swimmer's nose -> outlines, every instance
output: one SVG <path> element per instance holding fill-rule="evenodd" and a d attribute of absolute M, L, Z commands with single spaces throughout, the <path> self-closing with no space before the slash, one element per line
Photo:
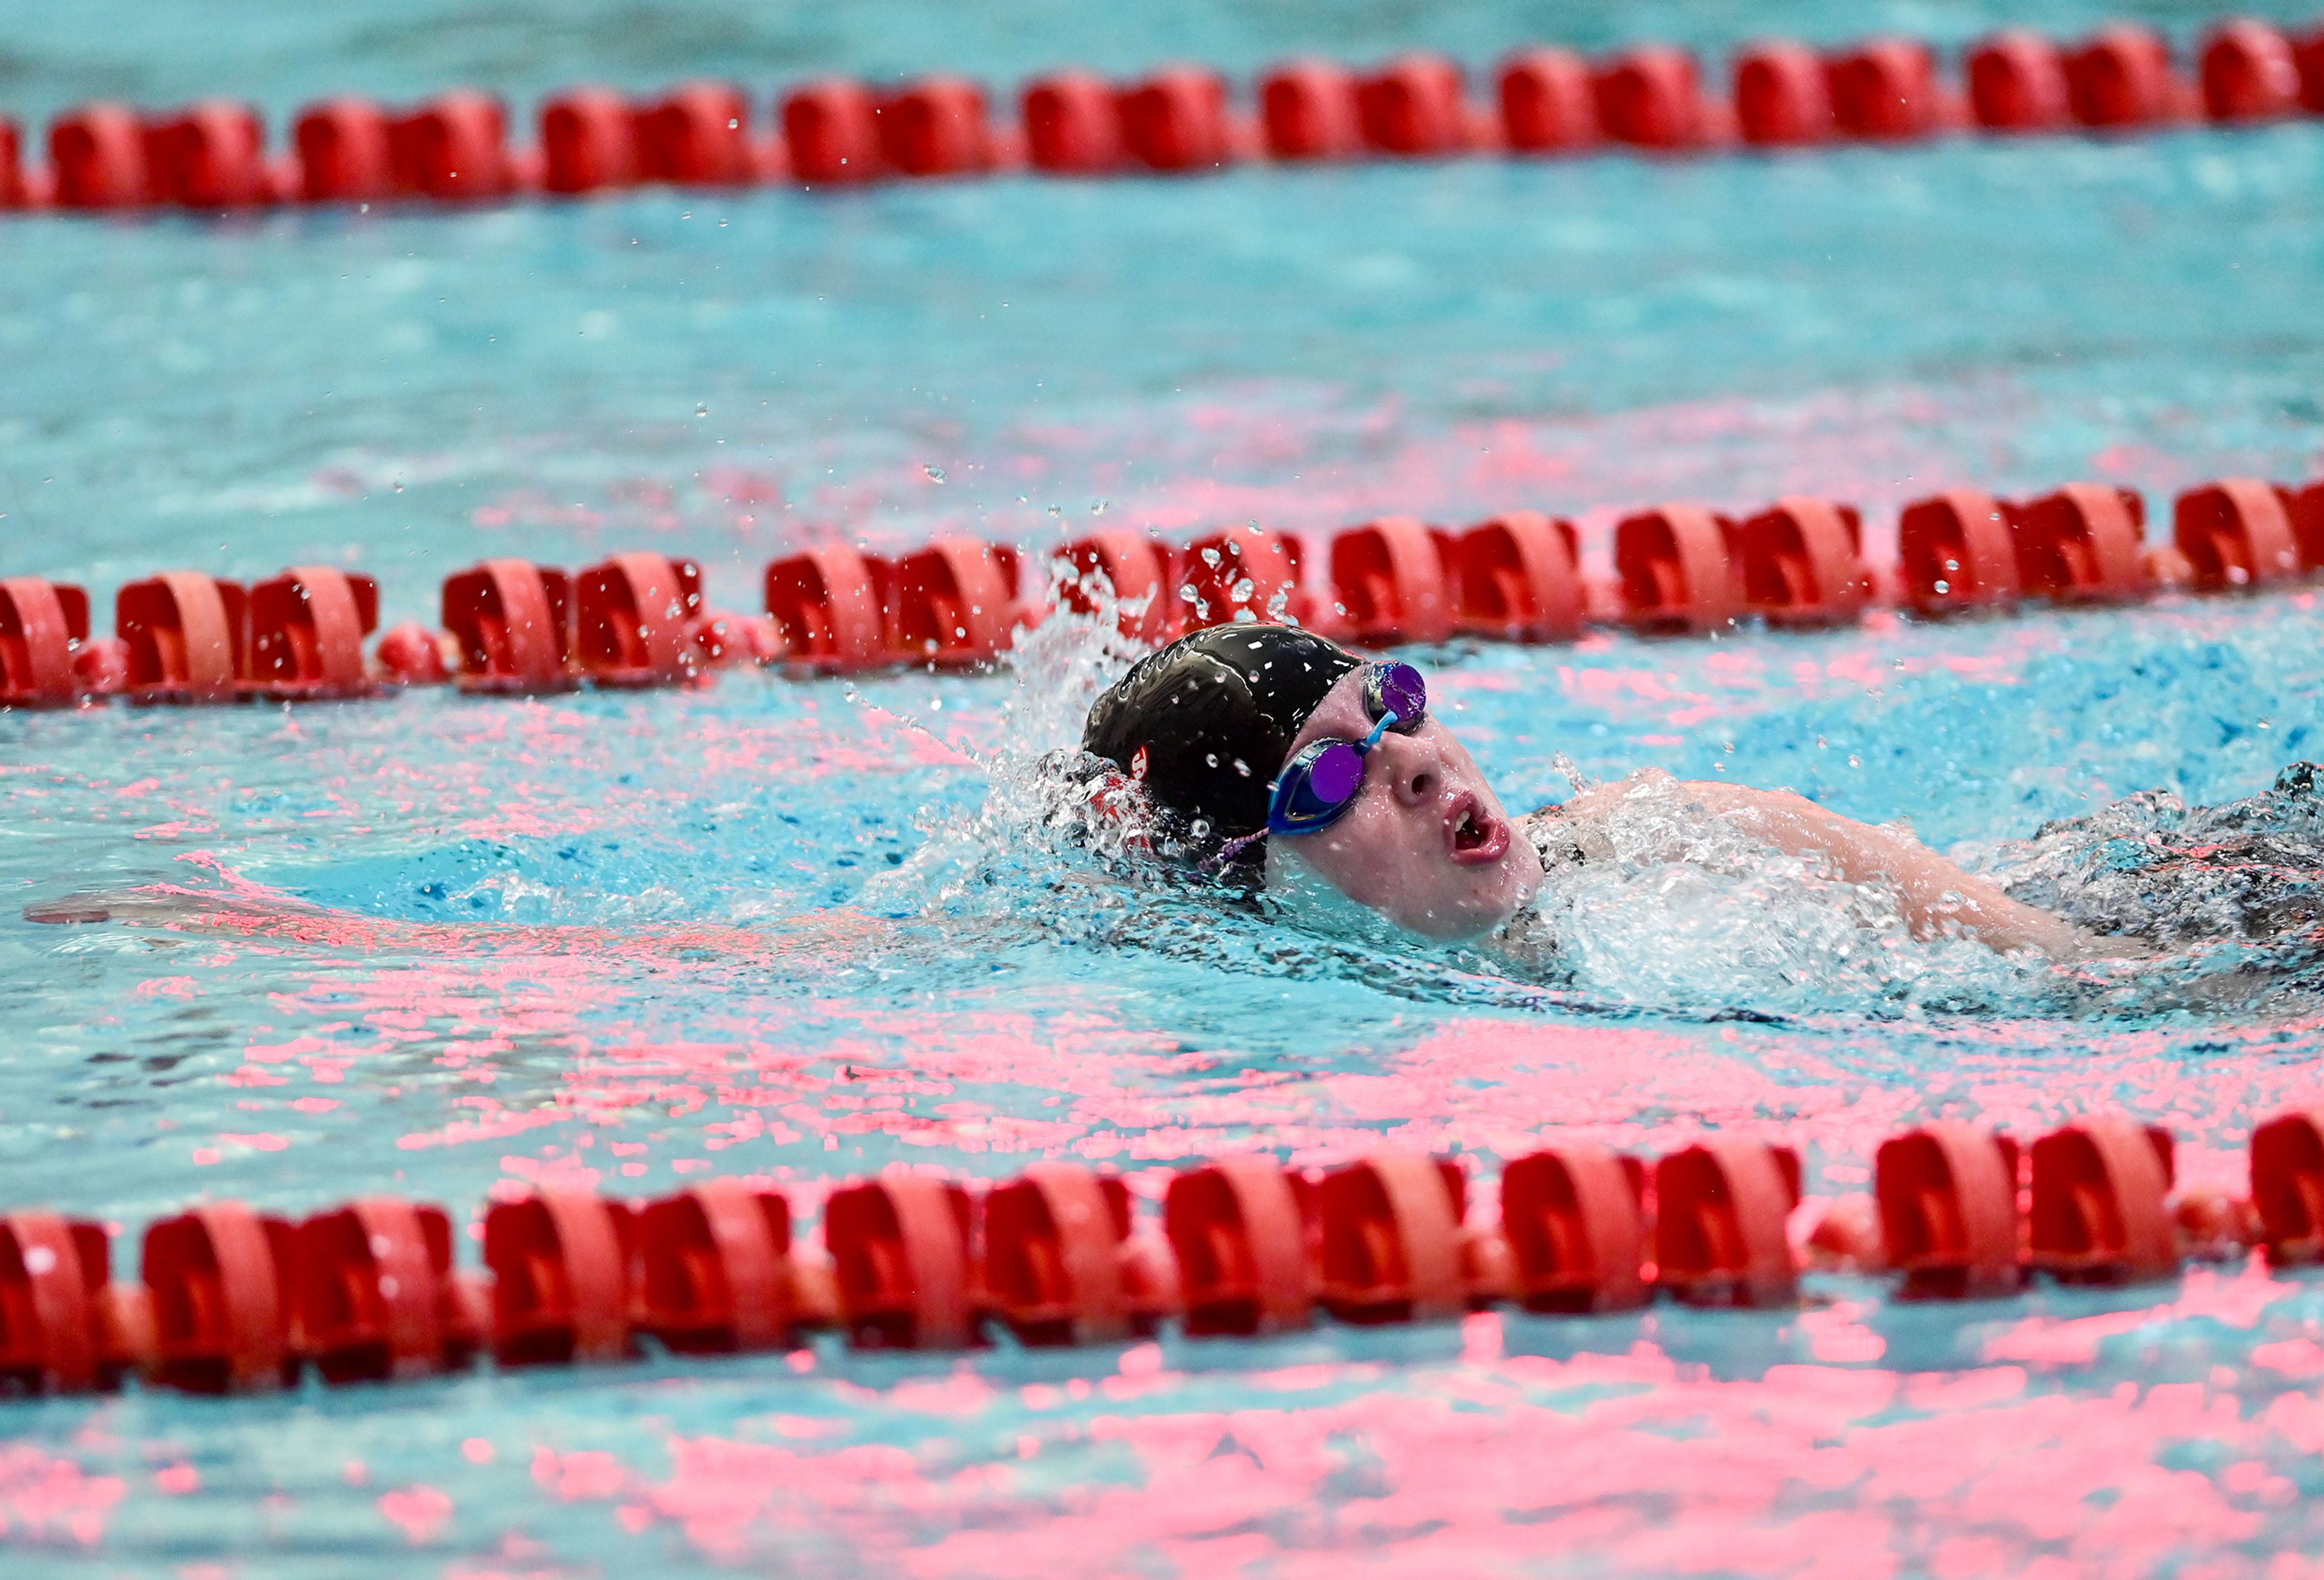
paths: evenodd
<path fill-rule="evenodd" d="M 1390 735 L 1383 737 L 1382 746 L 1390 746 L 1387 766 L 1392 774 L 1391 782 L 1398 801 L 1407 807 L 1418 807 L 1435 801 L 1443 792 L 1446 781 L 1445 766 L 1440 754 L 1428 744 L 1411 738 Z"/>

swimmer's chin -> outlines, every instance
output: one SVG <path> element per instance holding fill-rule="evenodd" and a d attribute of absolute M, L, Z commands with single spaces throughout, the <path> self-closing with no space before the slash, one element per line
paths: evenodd
<path fill-rule="evenodd" d="M 1447 947 L 1483 943 L 1503 930 L 1533 901 L 1532 888 L 1524 889 L 1516 904 L 1446 911 L 1429 910 L 1418 916 L 1397 916 L 1348 896 L 1304 864 L 1270 854 L 1267 868 L 1267 898 L 1280 904 L 1290 919 L 1321 931 L 1361 938 L 1377 944 L 1407 946 L 1416 938 Z"/>

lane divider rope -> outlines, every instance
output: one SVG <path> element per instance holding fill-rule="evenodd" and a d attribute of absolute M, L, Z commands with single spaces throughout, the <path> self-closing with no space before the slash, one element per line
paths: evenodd
<path fill-rule="evenodd" d="M 1571 642 L 1595 626 L 1702 637 L 1758 622 L 1778 628 L 1844 627 L 1885 606 L 1929 619 L 2038 605 L 2116 605 L 2176 592 L 2212 594 L 2282 587 L 2324 573 L 2324 480 L 2298 487 L 2241 476 L 2202 484 L 2176 496 L 2169 542 L 2147 542 L 2145 501 L 2133 489 L 2080 481 L 2020 502 L 1957 488 L 1907 504 L 1898 515 L 1896 563 L 1877 568 L 1863 559 L 1861 513 L 1841 501 L 1792 495 L 1742 515 L 1678 502 L 1632 512 L 1614 524 L 1611 582 L 1584 577 L 1572 522 L 1520 509 L 1454 531 L 1412 517 L 1381 517 L 1315 542 L 1249 525 L 1177 544 L 1133 528 L 1107 529 L 1042 551 L 949 535 L 893 558 L 831 541 L 775 559 L 763 572 L 763 615 L 719 611 L 706 602 L 698 562 L 652 551 L 616 554 L 576 574 L 509 557 L 487 559 L 444 581 L 438 629 L 407 622 L 379 636 L 379 586 L 369 574 L 318 565 L 294 567 L 253 587 L 188 569 L 161 572 L 116 590 L 112 636 L 96 635 L 86 589 L 34 577 L 0 577 L 0 707 L 350 699 L 447 681 L 472 694 L 512 696 L 700 684 L 724 666 L 774 665 L 798 675 L 858 674 L 908 666 L 968 670 L 991 665 L 1056 605 L 1091 612 L 1111 593 L 1124 633 L 1157 644 L 1204 624 L 1291 620 L 1351 645 L 1429 644 L 1463 637 L 1527 642 Z"/>
<path fill-rule="evenodd" d="M 1506 1164 L 1493 1215 L 1471 1214 L 1468 1175 L 1457 1160 L 1389 1150 L 1315 1173 L 1247 1154 L 1176 1172 L 1156 1213 L 1141 1213 L 1124 1179 L 1071 1162 L 1043 1161 L 989 1187 L 901 1169 L 838 1184 L 823 1201 L 818 1246 L 801 1244 L 788 1197 L 766 1183 L 721 1178 L 641 1204 L 556 1186 L 492 1202 L 475 1227 L 484 1273 L 460 1270 L 454 1221 L 439 1206 L 369 1196 L 294 1221 L 231 1201 L 208 1202 L 146 1226 L 136 1281 L 115 1281 L 112 1231 L 41 1209 L 0 1215 L 0 1390 L 51 1394 L 111 1389 L 127 1379 L 202 1395 L 277 1390 L 310 1369 L 327 1384 L 420 1378 L 462 1369 L 488 1354 L 500 1367 L 618 1363 L 650 1343 L 685 1354 L 786 1350 L 831 1328 L 857 1348 L 964 1351 L 1004 1330 L 1025 1346 L 1116 1345 L 1175 1324 L 1188 1335 L 1252 1335 L 1305 1329 L 1321 1314 L 1353 1326 L 1444 1321 L 1498 1305 L 1564 1315 L 1637 1309 L 1660 1296 L 1693 1305 L 1784 1310 L 1799 1305 L 1803 1270 L 1886 1275 L 1897 1299 L 1988 1299 L 2016 1294 L 2032 1281 L 2130 1286 L 2175 1278 L 2187 1260 L 2232 1261 L 2256 1244 L 2276 1268 L 2324 1261 L 2324 1109 L 2271 1118 L 2249 1140 L 2249 1196 L 2175 1187 L 2172 1134 L 2116 1113 L 2080 1118 L 2026 1145 L 1962 1121 L 1933 1120 L 1881 1143 L 1871 1195 L 1803 1203 L 1797 1151 L 1761 1137 L 1715 1134 L 1648 1162 L 1591 1142 L 1559 1142 Z"/>
<path fill-rule="evenodd" d="M 1267 71 L 1240 105 L 1220 72 L 1173 65 L 1129 83 L 1063 69 L 1023 88 L 1017 125 L 995 125 L 981 84 L 943 73 L 887 88 L 832 77 L 798 85 L 777 100 L 774 127 L 760 129 L 749 94 L 731 84 L 698 80 L 641 101 L 594 85 L 555 94 L 540 106 L 534 145 L 512 148 L 505 105 L 492 94 L 461 88 L 401 110 L 350 96 L 309 104 L 294 118 L 288 149 L 273 151 L 254 106 L 221 97 L 157 114 L 112 101 L 78 105 L 50 124 L 44 166 L 26 167 L 18 125 L 0 119 L 0 208 L 221 210 L 284 203 L 483 202 L 529 193 L 570 196 L 657 182 L 730 188 L 785 180 L 821 188 L 1022 169 L 1065 176 L 1199 172 L 1259 158 L 1276 162 L 1576 153 L 1611 145 L 1666 153 L 1922 139 L 1951 133 L 2126 132 L 2194 123 L 2247 124 L 2324 113 L 2324 26 L 2296 35 L 2255 19 L 2220 21 L 2200 41 L 2191 79 L 2151 27 L 2117 22 L 2069 46 L 2024 30 L 2006 30 L 1969 47 L 1951 79 L 1925 42 L 1884 36 L 1824 53 L 1786 40 L 1750 44 L 1733 58 L 1729 97 L 1706 89 L 1692 52 L 1653 43 L 1594 61 L 1560 47 L 1519 49 L 1497 69 L 1489 104 L 1475 103 L 1460 64 L 1440 54 L 1405 54 L 1368 71 L 1304 59 Z"/>

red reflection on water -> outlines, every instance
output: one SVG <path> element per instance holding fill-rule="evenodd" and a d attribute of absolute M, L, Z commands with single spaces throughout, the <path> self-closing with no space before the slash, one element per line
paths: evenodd
<path fill-rule="evenodd" d="M 827 1400 L 828 1417 L 756 1417 L 728 1436 L 678 1432 L 641 1455 L 540 1451 L 534 1475 L 557 1498 L 612 1505 L 624 1531 L 669 1528 L 707 1558 L 743 1565 L 839 1540 L 868 1566 L 932 1576 L 1137 1572 L 1188 1575 L 1523 1573 L 1582 1557 L 1612 1572 L 1771 1575 L 2030 1572 L 2128 1576 L 2202 1554 L 2211 1574 L 2246 1574 L 2321 1529 L 2291 1473 L 2324 1441 L 2324 1409 L 2297 1394 L 2246 1409 L 2231 1376 L 2068 1389 L 2077 1375 L 1987 1361 L 1953 1372 L 1780 1363 L 1723 1377 L 1662 1350 L 1652 1321 L 1627 1349 L 1559 1356 L 1510 1354 L 1471 1337 L 1469 1361 L 1383 1366 L 1345 1362 L 1215 1373 L 1167 1371 L 1001 1393 L 954 1374 L 877 1394 L 846 1388 Z M 1812 1319 L 1717 1318 L 1744 1342 Z M 2213 1307 L 2212 1318 L 2243 1326 L 2257 1309 Z"/>
<path fill-rule="evenodd" d="M 63 1543 L 93 1548 L 103 1538 L 108 1515 L 126 1494 L 126 1485 L 119 1477 L 91 1474 L 73 1460 L 46 1453 L 30 1442 L 0 1442 L 0 1543 L 14 1547 Z"/>

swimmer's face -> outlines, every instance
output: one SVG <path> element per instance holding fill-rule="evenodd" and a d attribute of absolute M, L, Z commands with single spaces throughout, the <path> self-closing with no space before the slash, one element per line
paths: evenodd
<path fill-rule="evenodd" d="M 1268 843 L 1280 856 L 1303 865 L 1349 898 L 1427 938 L 1447 940 L 1473 937 L 1502 924 L 1532 896 L 1543 875 L 1533 844 L 1512 825 L 1467 753 L 1432 712 L 1413 735 L 1386 732 L 1366 758 L 1363 782 L 1354 805 L 1336 821 L 1316 833 L 1271 836 Z M 1286 760 L 1320 738 L 1362 741 L 1373 728 L 1364 700 L 1364 670 L 1343 675 L 1306 721 Z"/>

